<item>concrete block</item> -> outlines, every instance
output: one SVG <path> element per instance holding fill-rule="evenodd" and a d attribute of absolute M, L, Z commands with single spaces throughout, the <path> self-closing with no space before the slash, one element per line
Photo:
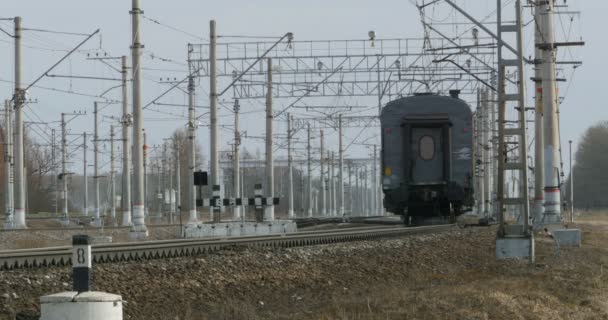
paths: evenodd
<path fill-rule="evenodd" d="M 497 238 L 496 243 L 496 256 L 498 260 L 505 259 L 534 259 L 534 241 L 533 237 L 506 237 L 504 238 Z"/>
<path fill-rule="evenodd" d="M 93 244 L 103 244 L 112 243 L 113 241 L 113 240 L 112 236 L 91 236 L 92 245 Z"/>
<path fill-rule="evenodd" d="M 186 238 L 192 238 L 213 237 L 222 238 L 244 236 L 269 235 L 276 234 L 281 234 L 297 232 L 297 226 L 295 222 L 290 220 L 278 220 L 270 222 L 228 222 L 211 224 L 207 223 L 196 223 L 185 225 L 183 228 L 183 233 Z"/>
<path fill-rule="evenodd" d="M 73 292 L 65 292 L 44 296 L 40 298 L 41 308 L 41 320 L 122 320 L 122 296 L 102 292 L 85 292 L 81 293 Z"/>
<path fill-rule="evenodd" d="M 581 238 L 582 238 L 580 229 L 561 229 L 559 230 L 555 230 L 552 232 L 553 236 L 561 247 L 571 246 L 576 247 L 581 247 Z"/>

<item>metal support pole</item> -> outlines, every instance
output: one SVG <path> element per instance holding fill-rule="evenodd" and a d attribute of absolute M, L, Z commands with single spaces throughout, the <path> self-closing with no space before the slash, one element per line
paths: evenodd
<path fill-rule="evenodd" d="M 369 196 L 368 173 L 368 168 L 367 163 L 364 167 L 363 176 L 363 203 L 364 201 L 363 208 L 364 212 L 363 214 L 364 216 L 368 216 L 370 215 L 369 210 L 369 203 L 370 201 Z"/>
<path fill-rule="evenodd" d="M 58 218 L 58 198 L 57 165 L 56 137 L 56 133 L 55 129 L 51 129 L 51 154 L 52 168 L 51 172 L 53 176 L 52 178 L 53 188 L 53 198 L 54 203 L 53 204 L 54 216 Z M 12 131 L 12 122 L 8 122 L 11 124 L 7 126 L 8 130 Z M 12 132 L 6 137 L 11 137 L 8 141 L 12 140 Z M 12 147 L 9 148 L 10 144 L 7 144 L 7 151 L 11 149 Z M 12 191 L 12 186 L 11 189 L 7 189 L 7 193 Z M 11 205 L 13 200 L 11 198 Z M 12 166 L 12 159 L 11 164 Z"/>
<path fill-rule="evenodd" d="M 324 134 L 323 130 L 320 130 L 320 174 L 321 192 L 321 196 L 320 203 L 321 207 L 320 214 L 321 218 L 326 216 L 326 183 L 325 179 L 324 156 Z"/>
<path fill-rule="evenodd" d="M 96 226 L 101 226 L 100 211 L 100 207 L 99 170 L 99 148 L 98 144 L 99 142 L 98 127 L 99 123 L 98 114 L 98 103 L 94 101 L 94 139 L 93 143 L 94 151 L 94 174 L 93 178 L 94 180 L 94 199 L 95 203 L 93 215 L 93 219 L 92 224 Z"/>
<path fill-rule="evenodd" d="M 327 150 L 326 154 L 327 164 L 327 171 L 326 175 L 327 187 L 328 202 L 327 213 L 328 216 L 333 216 L 334 214 L 333 199 L 333 173 L 332 165 L 333 167 L 332 160 L 332 154 L 330 150 Z"/>
<path fill-rule="evenodd" d="M 477 109 L 475 115 L 476 121 L 475 140 L 476 158 L 478 171 L 477 180 L 478 187 L 476 191 L 478 206 L 478 216 L 482 217 L 486 211 L 485 206 L 486 202 L 484 188 L 485 190 L 485 168 L 484 159 L 485 149 L 483 136 L 484 124 L 485 119 L 482 99 L 482 91 L 479 87 L 477 90 Z"/>
<path fill-rule="evenodd" d="M 11 105 L 10 100 L 5 100 L 5 126 L 4 149 L 5 153 L 4 157 L 5 173 L 5 216 L 4 229 L 12 229 L 14 221 L 13 209 L 14 205 L 12 175 L 13 175 L 12 164 L 12 128 Z"/>
<path fill-rule="evenodd" d="M 372 189 L 371 214 L 373 216 L 380 215 L 381 213 L 378 205 L 379 201 L 378 196 L 378 176 L 377 163 L 378 165 L 377 156 L 377 145 L 374 144 L 373 147 L 372 173 Z"/>
<path fill-rule="evenodd" d="M 342 114 L 340 114 L 339 117 L 338 129 L 339 133 L 339 152 L 338 167 L 339 165 L 338 171 L 339 177 L 338 175 L 339 203 L 338 216 L 344 216 L 345 214 L 344 179 L 343 173 L 344 167 L 344 159 L 343 136 L 343 131 Z"/>
<path fill-rule="evenodd" d="M 133 196 L 133 211 L 132 218 L 131 237 L 138 239 L 145 238 L 149 235 L 144 220 L 145 212 L 145 201 L 144 172 L 143 137 L 143 116 L 141 96 L 141 50 L 143 46 L 140 40 L 139 20 L 140 16 L 143 12 L 139 6 L 139 0 L 132 0 L 132 9 L 131 13 L 132 19 L 132 43 L 131 47 L 132 59 L 133 119 L 133 181 L 134 185 Z"/>
<path fill-rule="evenodd" d="M 164 199 L 163 198 L 163 193 L 162 170 L 162 165 L 163 161 L 164 160 L 156 158 L 157 178 L 157 190 L 155 200 L 156 198 L 157 204 L 157 217 L 160 223 L 160 220 L 161 222 L 163 216 L 162 211 Z"/>
<path fill-rule="evenodd" d="M 144 204 L 144 217 L 149 217 L 149 212 L 148 195 L 149 197 L 148 190 L 148 170 L 147 172 L 148 164 L 148 155 L 147 136 L 145 130 L 146 129 L 142 129 L 143 151 L 143 180 L 144 184 L 143 188 L 145 197 Z M 132 191 L 133 193 L 134 188 L 133 186 Z M 133 146 L 132 150 L 135 148 Z"/>
<path fill-rule="evenodd" d="M 353 196 L 354 190 L 352 182 L 352 173 L 351 162 L 348 162 L 347 171 L 348 177 L 348 181 L 349 201 L 349 209 L 348 213 L 352 216 L 353 212 Z"/>
<path fill-rule="evenodd" d="M 574 224 L 574 218 L 575 214 L 574 207 L 574 179 L 572 161 L 572 140 L 569 140 L 569 161 L 570 183 L 570 222 Z"/>
<path fill-rule="evenodd" d="M 114 127 L 112 124 L 110 132 L 111 156 L 110 163 L 110 176 L 111 198 L 110 204 L 112 220 L 115 225 L 116 223 L 116 205 L 115 207 L 116 199 L 115 174 L 116 171 L 115 166 L 115 156 L 114 135 L 115 137 L 114 131 Z"/>
<path fill-rule="evenodd" d="M 166 167 L 168 179 L 169 199 L 169 223 L 172 224 L 174 223 L 175 209 L 175 190 L 173 182 L 174 182 L 173 177 L 171 158 L 171 154 L 167 154 L 167 162 Z M 169 142 L 165 142 L 166 145 Z"/>
<path fill-rule="evenodd" d="M 62 185 L 62 198 L 63 202 L 62 211 L 62 216 L 61 221 L 62 225 L 67 226 L 69 223 L 69 217 L 68 206 L 69 202 L 68 197 L 68 190 L 67 175 L 68 177 L 67 168 L 67 132 L 65 118 L 65 114 L 63 113 L 61 114 L 62 146 L 62 171 L 61 175 Z"/>
<path fill-rule="evenodd" d="M 163 151 L 162 158 L 160 163 L 161 167 L 160 176 L 160 190 L 162 198 L 160 199 L 161 201 L 160 209 L 159 213 L 162 221 L 165 215 L 168 200 L 170 204 L 170 196 L 167 200 L 167 180 L 166 182 L 167 174 L 167 146 L 166 141 L 163 145 Z"/>
<path fill-rule="evenodd" d="M 311 132 L 310 123 L 307 123 L 307 170 L 308 178 L 307 182 L 308 198 L 308 217 L 313 217 L 313 195 L 312 182 L 313 178 L 312 173 L 312 165 L 311 142 Z"/>
<path fill-rule="evenodd" d="M 83 214 L 84 216 L 88 216 L 88 176 L 87 171 L 88 167 L 87 156 L 88 147 L 87 140 L 88 137 L 86 132 L 83 132 L 83 191 L 84 195 L 83 204 Z"/>
<path fill-rule="evenodd" d="M 288 218 L 291 219 L 295 218 L 294 211 L 294 202 L 293 181 L 293 170 L 292 147 L 292 130 L 291 125 L 292 121 L 292 117 L 288 112 L 287 117 L 287 134 L 288 168 Z"/>
<path fill-rule="evenodd" d="M 127 79 L 128 75 L 127 56 L 121 57 L 122 67 L 122 135 L 123 154 L 122 163 L 122 188 L 121 192 L 122 222 L 122 226 L 129 226 L 132 224 L 131 213 L 131 172 L 130 168 L 131 162 L 131 147 L 129 133 L 129 127 L 132 121 L 128 110 L 128 102 Z"/>
<path fill-rule="evenodd" d="M 26 206 L 26 199 L 25 194 L 26 190 L 25 183 L 25 170 L 24 153 L 23 116 L 23 110 L 25 99 L 25 91 L 21 86 L 21 32 L 21 17 L 15 17 L 14 22 L 15 56 L 15 65 L 14 110 L 15 114 L 14 141 L 14 162 L 13 166 L 14 174 L 14 216 L 13 229 L 22 229 L 26 228 L 26 214 L 25 210 Z"/>
<path fill-rule="evenodd" d="M 560 223 L 562 218 L 561 213 L 561 205 L 559 179 L 559 157 L 558 108 L 558 97 L 556 93 L 556 72 L 555 68 L 556 52 L 554 45 L 554 5 L 553 1 L 545 1 L 541 3 L 541 13 L 542 17 L 540 26 L 542 38 L 541 51 L 542 63 L 541 67 L 542 71 L 543 118 L 544 122 L 544 185 L 544 224 Z"/>
<path fill-rule="evenodd" d="M 180 150 L 180 146 L 177 142 L 177 140 L 174 140 L 174 150 L 175 172 L 176 195 L 176 212 L 178 216 L 178 220 L 181 221 L 181 177 Z"/>
<path fill-rule="evenodd" d="M 527 160 L 528 153 L 527 136 L 525 130 L 527 122 L 526 111 L 525 91 L 524 58 L 523 53 L 524 47 L 522 9 L 521 0 L 516 0 L 516 24 L 519 31 L 516 36 L 517 42 L 517 48 L 518 52 L 517 57 L 518 67 L 520 71 L 518 74 L 518 80 L 519 102 L 518 100 L 519 126 L 523 130 L 519 143 L 519 156 L 523 167 L 520 171 L 520 179 L 519 183 L 520 187 L 520 196 L 524 199 L 522 216 L 524 221 L 523 226 L 527 236 L 529 234 L 530 216 L 528 181 L 528 158 Z M 529 257 L 533 262 L 533 254 Z"/>
<path fill-rule="evenodd" d="M 336 216 L 337 212 L 337 198 L 336 193 L 337 189 L 336 186 L 335 165 L 335 153 L 336 152 L 332 151 L 327 155 L 330 157 L 330 169 L 331 167 L 330 176 L 330 181 L 331 203 L 331 216 Z"/>
<path fill-rule="evenodd" d="M 539 46 L 543 41 L 541 31 L 539 27 L 542 23 L 543 16 L 541 13 L 541 4 L 537 1 L 535 8 L 534 18 L 536 22 L 535 25 L 535 64 L 534 69 L 535 73 L 534 77 L 535 91 L 535 159 L 534 172 L 535 176 L 534 195 L 534 224 L 537 228 L 542 223 L 544 212 L 544 162 L 544 133 L 543 100 L 542 71 L 540 64 L 542 57 L 542 53 Z"/>
<path fill-rule="evenodd" d="M 240 146 L 241 142 L 240 133 L 240 121 L 239 119 L 240 107 L 238 99 L 235 99 L 234 112 L 234 144 L 233 167 L 233 190 L 235 198 L 240 198 L 241 196 L 240 166 Z M 235 205 L 233 208 L 233 219 L 236 221 L 241 219 L 242 206 Z"/>
<path fill-rule="evenodd" d="M 482 100 L 483 120 L 482 125 L 483 157 L 484 179 L 484 187 L 483 191 L 484 195 L 484 217 L 489 218 L 491 211 L 491 196 L 490 192 L 491 188 L 491 184 L 490 181 L 492 173 L 490 168 L 491 164 L 490 154 L 491 144 L 490 137 L 490 115 L 488 90 L 482 90 Z"/>
<path fill-rule="evenodd" d="M 188 177 L 188 201 L 189 223 L 193 224 L 198 222 L 196 202 L 196 188 L 194 184 L 194 175 L 196 163 L 196 119 L 194 102 L 195 104 L 195 94 L 194 77 L 190 77 L 188 86 L 189 106 L 188 137 L 188 169 L 187 173 Z"/>
<path fill-rule="evenodd" d="M 274 197 L 274 182 L 273 149 L 273 116 L 272 77 L 272 58 L 267 58 L 267 76 L 266 115 L 266 177 L 267 179 L 265 197 L 270 198 Z M 264 217 L 265 221 L 274 221 L 274 206 L 271 204 L 267 204 L 264 211 Z"/>
<path fill-rule="evenodd" d="M 216 21 L 211 19 L 210 24 L 209 68 L 210 80 L 210 92 L 209 90 L 210 99 L 210 166 L 211 186 L 220 185 L 219 176 L 219 166 L 218 147 L 219 143 L 218 120 L 217 97 L 216 55 L 216 45 L 217 41 L 216 30 Z"/>
<path fill-rule="evenodd" d="M 359 181 L 360 179 L 359 170 L 356 166 L 354 169 L 355 181 L 355 188 L 353 194 L 354 192 L 355 198 L 352 200 L 357 202 L 357 206 L 353 207 L 355 205 L 354 202 L 351 206 L 351 215 L 353 216 L 355 215 L 354 211 L 357 207 L 359 211 L 361 212 L 357 213 L 357 216 L 361 215 L 361 213 L 363 209 L 362 204 L 362 200 L 360 196 L 360 186 Z"/>

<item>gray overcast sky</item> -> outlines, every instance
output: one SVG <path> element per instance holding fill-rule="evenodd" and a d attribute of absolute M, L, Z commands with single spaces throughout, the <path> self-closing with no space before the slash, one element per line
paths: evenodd
<path fill-rule="evenodd" d="M 142 0 L 141 4 L 146 16 L 173 27 L 208 38 L 208 20 L 217 19 L 219 35 L 238 35 L 280 36 L 288 31 L 293 32 L 297 40 L 325 39 L 365 39 L 368 30 L 375 30 L 380 38 L 393 38 L 420 37 L 422 31 L 419 13 L 409 0 L 371 1 L 367 0 L 247 1 L 243 0 L 207 1 L 184 0 L 176 1 Z M 583 37 L 587 44 L 584 48 L 575 50 L 575 59 L 583 60 L 584 64 L 560 91 L 567 96 L 562 108 L 562 139 L 567 147 L 567 139 L 577 140 L 589 125 L 608 118 L 608 113 L 604 108 L 606 38 L 604 33 L 607 26 L 605 15 L 608 9 L 608 1 L 599 0 L 572 1 L 570 9 L 582 11 L 581 19 L 577 18 L 570 34 Z M 124 0 L 86 1 L 80 0 L 4 0 L 1 6 L 2 17 L 22 16 L 24 27 L 87 33 L 101 27 L 102 37 L 95 38 L 84 47 L 89 52 L 105 51 L 114 56 L 127 55 L 130 41 L 130 1 Z M 143 41 L 146 46 L 144 67 L 170 69 L 176 72 L 146 72 L 147 80 L 162 77 L 183 77 L 186 43 L 200 40 L 144 20 L 142 24 Z M 39 48 L 68 49 L 82 38 L 28 31 L 24 36 L 24 60 L 24 83 L 30 82 L 61 56 L 62 52 L 50 52 Z M 76 110 L 92 110 L 92 98 L 81 97 L 34 89 L 29 93 L 40 102 L 30 106 L 31 110 L 46 121 L 57 121 L 61 112 Z M 94 74 L 106 77 L 120 76 L 101 64 L 86 61 L 84 54 L 78 54 L 61 66 L 55 73 L 80 75 Z M 113 82 L 69 81 L 45 79 L 39 85 L 97 94 L 112 86 Z M 150 132 L 152 144 L 158 143 L 174 129 L 185 124 L 177 119 L 164 123 L 156 120 L 164 116 L 148 112 L 146 126 Z M 0 61 L 5 62 L 0 70 L 0 80 L 13 80 L 11 38 L 0 33 Z M 475 0 L 458 1 L 480 19 L 494 11 L 495 1 Z M 73 132 L 92 131 L 92 116 L 87 116 L 69 124 Z M 144 88 L 144 102 L 151 100 L 166 87 L 147 81 Z M 256 117 L 245 119 L 245 129 L 255 134 L 261 134 L 263 126 Z M 452 10 L 446 5 L 434 7 L 434 17 L 451 21 Z M 6 98 L 11 96 L 11 83 L 1 82 L 0 90 Z M 203 150 L 207 150 L 207 130 L 203 127 L 199 131 Z M 167 102 L 180 103 L 186 101 L 184 94 L 174 94 Z M 105 115 L 119 114 L 120 106 L 110 106 L 104 110 Z M 228 131 L 223 131 L 222 145 L 225 149 L 230 138 Z M 227 111 L 222 110 L 222 123 L 230 124 L 231 120 Z M 4 30 L 11 30 L 11 21 L 3 21 L 0 25 Z M 207 98 L 200 94 L 196 103 L 207 104 Z M 261 110 L 261 104 L 251 104 L 250 109 Z M 109 123 L 103 123 L 103 132 L 109 131 Z M 161 62 L 158 57 L 170 59 L 175 62 Z M 362 154 L 361 150 L 352 149 L 352 153 Z M 356 130 L 346 134 L 354 137 Z M 277 131 L 284 130 L 280 123 Z M 564 32 L 558 29 L 558 36 Z"/>

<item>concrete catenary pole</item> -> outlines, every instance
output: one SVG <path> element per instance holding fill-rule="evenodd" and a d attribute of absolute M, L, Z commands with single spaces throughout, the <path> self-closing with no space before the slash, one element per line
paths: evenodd
<path fill-rule="evenodd" d="M 169 201 L 170 219 L 170 223 L 173 224 L 176 211 L 175 208 L 176 199 L 175 194 L 174 178 L 173 173 L 173 164 L 171 161 L 172 157 L 169 153 L 167 160 L 167 171 L 169 182 Z M 170 142 L 165 142 L 168 143 Z"/>
<path fill-rule="evenodd" d="M 295 216 L 294 211 L 294 203 L 293 180 L 293 173 L 292 136 L 292 117 L 288 112 L 287 117 L 287 141 L 288 163 L 288 218 L 292 220 Z"/>
<path fill-rule="evenodd" d="M 327 195 L 327 215 L 332 217 L 333 213 L 333 193 L 332 182 L 333 184 L 332 177 L 332 166 L 331 151 L 327 149 L 326 155 L 327 167 L 327 171 L 325 177 L 326 181 Z"/>
<path fill-rule="evenodd" d="M 174 143 L 174 150 L 175 172 L 176 195 L 176 212 L 178 216 L 179 221 L 181 221 L 181 177 L 180 150 L 180 146 L 175 138 Z"/>
<path fill-rule="evenodd" d="M 370 194 L 368 169 L 368 165 L 365 165 L 364 168 L 364 208 L 365 216 L 369 216 L 370 214 Z"/>
<path fill-rule="evenodd" d="M 143 157 L 143 114 L 141 96 L 141 52 L 143 45 L 140 40 L 140 29 L 139 31 L 140 16 L 143 12 L 139 5 L 139 0 L 132 0 L 132 8 L 131 12 L 132 24 L 132 41 L 131 45 L 132 61 L 133 119 L 133 178 L 134 188 L 133 192 L 132 225 L 130 233 L 131 238 L 139 239 L 148 237 L 148 231 L 144 221 L 145 211 L 144 176 Z"/>
<path fill-rule="evenodd" d="M 88 137 L 86 132 L 83 132 L 83 195 L 83 214 L 84 216 L 88 216 L 88 176 L 87 171 L 88 167 L 87 156 L 88 146 L 87 139 Z"/>
<path fill-rule="evenodd" d="M 570 222 L 574 224 L 574 218 L 575 214 L 574 207 L 574 179 L 572 161 L 572 140 L 569 140 L 569 161 L 570 183 L 570 202 Z"/>
<path fill-rule="evenodd" d="M 14 142 L 13 146 L 14 150 L 14 215 L 13 229 L 22 229 L 26 228 L 26 214 L 25 210 L 26 206 L 25 191 L 24 151 L 23 124 L 23 110 L 26 92 L 21 86 L 21 32 L 21 17 L 14 17 L 14 24 L 15 54 L 15 70 L 14 105 L 15 118 L 14 135 Z"/>
<path fill-rule="evenodd" d="M 339 144 L 338 174 L 338 183 L 339 201 L 338 216 L 344 216 L 345 212 L 344 184 L 344 177 L 343 173 L 344 169 L 344 159 L 343 136 L 343 131 L 342 114 L 340 114 L 338 120 Z"/>
<path fill-rule="evenodd" d="M 130 168 L 131 164 L 131 148 L 129 127 L 131 123 L 128 107 L 128 89 L 127 85 L 128 79 L 128 74 L 127 57 L 123 55 L 121 59 L 122 65 L 122 134 L 123 155 L 122 160 L 122 178 L 121 198 L 122 216 L 122 226 L 130 226 L 132 222 L 131 219 L 131 172 Z"/>
<path fill-rule="evenodd" d="M 112 124 L 110 131 L 110 149 L 111 147 L 110 154 L 111 154 L 110 159 L 110 177 L 111 199 L 110 204 L 112 220 L 116 225 L 116 205 L 115 207 L 116 199 L 115 174 L 116 170 L 115 165 L 115 153 L 114 138 L 115 134 L 114 131 L 114 127 Z"/>
<path fill-rule="evenodd" d="M 56 134 L 56 130 L 51 128 L 51 133 L 52 155 L 52 166 L 53 182 L 54 188 L 53 186 L 54 193 L 53 197 L 54 199 L 54 203 L 53 205 L 55 216 L 58 216 L 59 204 L 58 193 L 59 195 L 58 185 L 58 181 L 57 177 L 58 173 L 57 151 Z M 14 188 L 10 187 L 12 188 L 8 191 L 12 193 Z M 11 164 L 12 166 L 12 159 Z M 12 155 L 12 150 L 11 153 Z"/>
<path fill-rule="evenodd" d="M 4 142 L 5 140 L 4 148 L 5 152 L 4 156 L 5 174 L 5 218 L 4 229 L 12 229 L 14 221 L 13 208 L 14 204 L 12 176 L 13 172 L 12 167 L 12 127 L 11 104 L 9 100 L 5 100 L 5 132 Z"/>
<path fill-rule="evenodd" d="M 62 225 L 67 226 L 69 223 L 69 219 L 68 206 L 69 202 L 68 195 L 68 190 L 67 175 L 68 177 L 67 168 L 67 134 L 65 118 L 65 114 L 63 112 L 61 115 L 61 126 L 62 158 L 62 171 L 61 175 L 62 185 L 62 197 L 63 201 L 62 208 L 62 216 L 61 221 Z"/>
<path fill-rule="evenodd" d="M 534 74 L 535 94 L 535 157 L 534 172 L 535 176 L 533 212 L 534 222 L 536 228 L 542 223 L 544 212 L 544 160 L 544 132 L 543 101 L 542 70 L 540 62 L 542 59 L 542 52 L 539 45 L 543 42 L 540 26 L 542 23 L 543 16 L 541 13 L 541 2 L 536 2 L 534 16 L 535 22 L 535 61 L 537 62 L 534 67 L 535 75 Z"/>
<path fill-rule="evenodd" d="M 379 215 L 381 212 L 378 203 L 379 203 L 378 194 L 379 187 L 378 184 L 378 174 L 377 163 L 378 165 L 377 156 L 377 145 L 373 144 L 373 150 L 372 173 L 372 193 L 371 210 L 370 214 L 374 216 Z"/>
<path fill-rule="evenodd" d="M 94 199 L 95 203 L 94 206 L 93 219 L 92 223 L 96 226 L 101 226 L 100 211 L 100 192 L 99 177 L 100 179 L 99 170 L 99 141 L 98 128 L 99 124 L 98 111 L 98 103 L 94 101 L 94 136 L 93 140 L 94 156 L 94 174 L 93 178 L 94 184 Z"/>
<path fill-rule="evenodd" d="M 239 117 L 240 107 L 238 99 L 235 99 L 234 112 L 234 144 L 233 167 L 233 182 L 234 198 L 241 198 L 240 163 L 240 146 L 241 142 Z M 233 219 L 236 221 L 241 219 L 241 206 L 236 206 L 236 204 L 233 208 Z"/>
<path fill-rule="evenodd" d="M 326 215 L 326 186 L 324 160 L 324 134 L 323 130 L 320 130 L 320 173 L 321 193 L 320 204 L 321 208 L 320 212 L 320 216 L 325 217 Z"/>
<path fill-rule="evenodd" d="M 219 176 L 219 164 L 218 147 L 219 143 L 218 120 L 218 110 L 217 106 L 218 98 L 217 94 L 216 55 L 217 36 L 216 35 L 216 21 L 211 19 L 210 24 L 209 68 L 210 80 L 210 89 L 209 93 L 210 99 L 210 166 L 211 186 L 220 185 Z M 215 219 L 213 212 L 211 216 Z"/>
<path fill-rule="evenodd" d="M 265 187 L 265 197 L 270 198 L 274 197 L 274 180 L 273 147 L 273 119 L 274 117 L 273 112 L 272 81 L 272 58 L 267 58 L 267 81 L 266 104 L 266 175 L 267 181 Z M 274 207 L 272 204 L 268 204 L 265 208 L 264 217 L 265 221 L 274 221 Z"/>
<path fill-rule="evenodd" d="M 308 217 L 313 217 L 313 195 L 312 182 L 313 178 L 312 173 L 312 164 L 311 141 L 311 133 L 310 122 L 307 125 L 307 172 L 308 178 L 307 182 L 308 206 L 307 208 L 308 212 Z"/>
<path fill-rule="evenodd" d="M 187 173 L 188 179 L 188 203 L 189 223 L 193 224 L 197 222 L 196 198 L 194 182 L 194 174 L 196 163 L 196 128 L 195 101 L 195 93 L 194 76 L 189 76 L 188 92 L 189 110 L 188 133 L 188 169 Z"/>
<path fill-rule="evenodd" d="M 492 146 L 490 139 L 490 121 L 491 115 L 488 90 L 483 90 L 482 95 L 483 123 L 483 127 L 482 131 L 483 137 L 483 155 L 484 177 L 484 198 L 485 202 L 484 209 L 484 216 L 489 218 L 492 210 L 491 207 L 491 182 L 490 180 L 492 175 L 491 168 L 490 150 Z"/>
<path fill-rule="evenodd" d="M 478 205 L 478 211 L 477 213 L 480 217 L 484 215 L 486 211 L 485 206 L 486 202 L 484 188 L 485 190 L 485 171 L 484 156 L 485 152 L 483 135 L 484 125 L 483 126 L 485 119 L 482 99 L 482 91 L 479 87 L 477 90 L 477 108 L 475 113 L 476 119 L 475 124 L 476 128 L 475 133 L 475 146 L 478 166 L 478 173 L 477 178 L 478 190 L 476 190 Z"/>
<path fill-rule="evenodd" d="M 167 144 L 166 141 L 163 145 L 163 149 L 162 156 L 160 164 L 161 168 L 160 175 L 160 190 L 162 198 L 160 199 L 161 203 L 160 208 L 160 214 L 161 218 L 164 217 L 166 209 L 167 202 L 171 203 L 170 196 L 167 192 L 167 165 L 168 161 Z M 170 184 L 169 187 L 170 190 Z"/>
<path fill-rule="evenodd" d="M 349 201 L 349 209 L 348 213 L 352 216 L 353 208 L 353 195 L 354 189 L 353 191 L 352 176 L 352 162 L 349 161 L 347 167 L 348 181 Z"/>
<path fill-rule="evenodd" d="M 354 210 L 357 208 L 363 209 L 362 204 L 362 200 L 360 196 L 360 185 L 359 181 L 360 177 L 358 166 L 354 168 L 355 184 L 355 188 L 353 192 L 353 193 L 355 197 L 353 201 L 355 202 L 356 200 L 356 205 L 353 203 L 351 206 L 351 215 L 355 216 L 355 214 Z M 356 215 L 361 215 L 361 211 L 359 211 Z"/>
<path fill-rule="evenodd" d="M 540 25 L 542 38 L 541 51 L 542 62 L 541 66 L 542 72 L 542 84 L 544 129 L 544 191 L 545 209 L 543 223 L 548 224 L 561 222 L 561 205 L 559 179 L 559 162 L 558 105 L 556 90 L 556 72 L 555 68 L 556 52 L 554 45 L 554 5 L 553 1 L 543 1 L 541 7 L 541 14 L 543 17 Z"/>
<path fill-rule="evenodd" d="M 330 159 L 330 166 L 331 170 L 329 175 L 331 200 L 331 216 L 335 216 L 337 212 L 337 204 L 335 176 L 335 153 L 336 152 L 332 151 L 327 153 Z"/>
<path fill-rule="evenodd" d="M 148 153 L 147 136 L 145 130 L 146 129 L 142 129 L 143 151 L 143 184 L 144 184 L 143 188 L 145 197 L 143 198 L 148 200 L 148 176 L 147 172 L 148 164 Z M 145 217 L 149 216 L 148 207 L 148 202 L 144 199 L 144 215 Z M 132 186 L 132 192 L 134 192 L 134 186 Z M 132 208 L 133 210 L 133 205 Z"/>

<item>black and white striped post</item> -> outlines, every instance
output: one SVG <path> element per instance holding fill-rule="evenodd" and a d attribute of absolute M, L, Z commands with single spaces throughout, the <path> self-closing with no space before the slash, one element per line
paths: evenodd
<path fill-rule="evenodd" d="M 72 243 L 73 249 L 72 255 L 73 277 L 73 290 L 80 293 L 90 291 L 90 281 L 92 265 L 91 243 L 89 235 L 74 235 Z"/>

